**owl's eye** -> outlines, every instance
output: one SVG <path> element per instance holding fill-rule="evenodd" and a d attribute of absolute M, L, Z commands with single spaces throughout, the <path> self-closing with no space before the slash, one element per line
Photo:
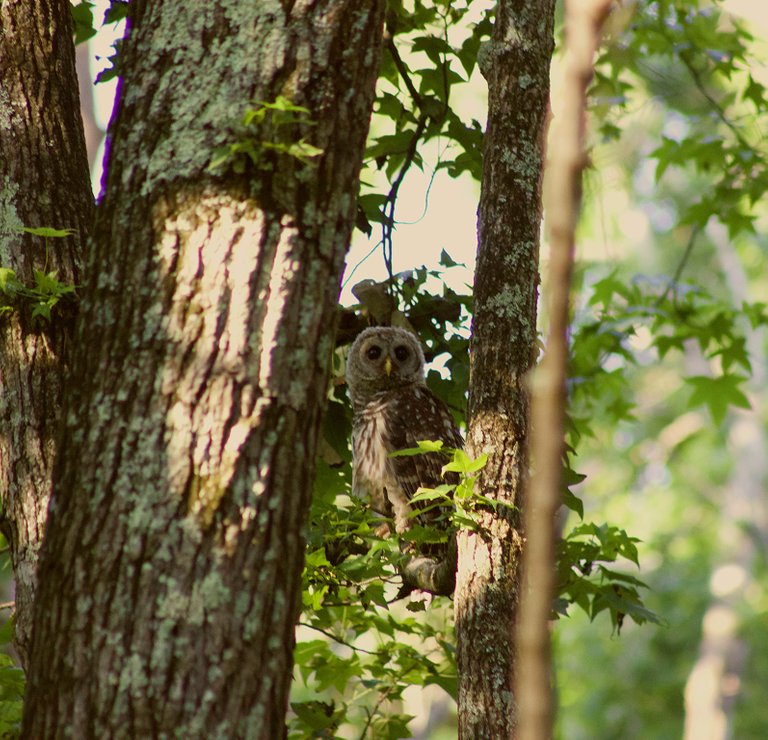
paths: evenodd
<path fill-rule="evenodd" d="M 394 353 L 397 360 L 401 362 L 405 361 L 409 357 L 409 351 L 405 346 L 401 345 L 395 348 Z"/>
<path fill-rule="evenodd" d="M 373 345 L 367 350 L 366 355 L 369 360 L 374 361 L 380 357 L 382 353 L 382 349 L 377 345 Z"/>

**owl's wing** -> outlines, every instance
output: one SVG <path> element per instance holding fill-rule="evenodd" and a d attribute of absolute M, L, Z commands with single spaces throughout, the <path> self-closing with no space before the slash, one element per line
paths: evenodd
<path fill-rule="evenodd" d="M 464 443 L 450 411 L 444 402 L 436 396 L 425 386 L 401 389 L 397 395 L 388 415 L 387 423 L 389 442 L 392 451 L 415 448 L 421 440 L 443 441 L 446 448 L 462 448 Z M 442 468 L 448 461 L 447 456 L 439 453 L 426 453 L 418 455 L 390 458 L 391 469 L 402 490 L 408 498 L 412 497 L 419 487 L 433 488 L 444 483 L 457 483 L 454 475 L 442 476 Z"/>

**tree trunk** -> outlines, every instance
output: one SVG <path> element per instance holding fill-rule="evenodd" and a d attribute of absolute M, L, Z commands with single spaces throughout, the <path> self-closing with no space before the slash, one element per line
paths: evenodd
<path fill-rule="evenodd" d="M 0 3 L 0 268 L 11 268 L 26 288 L 35 285 L 33 270 L 57 271 L 57 280 L 71 284 L 80 282 L 83 243 L 90 226 L 93 208 L 79 104 L 68 0 L 39 0 L 27 3 L 5 2 Z M 57 304 L 50 321 L 32 318 L 32 301 L 0 290 L 0 304 L 11 309 L 0 314 L 0 500 L 3 506 L 0 527 L 9 544 L 16 582 L 15 643 L 23 663 L 27 664 L 38 559 L 49 500 L 64 377 L 74 312 L 72 305 Z M 71 237 L 51 239 L 47 249 L 44 238 L 23 232 L 22 227 L 73 228 Z"/>
<path fill-rule="evenodd" d="M 302 534 L 311 494 L 319 422 L 326 394 L 339 280 L 356 208 L 357 183 L 378 68 L 384 2 L 334 0 L 312 3 L 233 3 L 221 1 L 202 4 L 135 1 L 124 54 L 118 113 L 111 126 L 105 200 L 99 209 L 61 452 L 41 572 L 24 728 L 25 737 L 228 737 L 275 738 L 283 736 L 303 554 Z M 209 173 L 212 150 L 245 138 L 240 123 L 244 110 L 281 96 L 307 108 L 313 124 L 263 127 L 254 140 L 257 164 L 244 159 L 242 175 L 229 168 Z M 324 151 L 311 164 L 263 145 L 295 145 L 300 136 Z"/>
<path fill-rule="evenodd" d="M 526 377 L 536 357 L 536 319 L 543 149 L 549 99 L 549 67 L 553 46 L 554 0 L 530 3 L 519 0 L 500 0 L 492 40 L 484 50 L 484 68 L 489 87 L 489 116 L 484 148 L 484 168 L 479 213 L 479 241 L 475 283 L 475 305 L 471 351 L 468 450 L 473 457 L 485 452 L 490 456 L 478 482 L 482 493 L 503 503 L 494 511 L 483 512 L 480 532 L 459 532 L 459 562 L 455 599 L 459 685 L 459 736 L 465 738 L 507 738 L 513 733 L 515 712 L 512 685 L 515 654 L 513 632 L 519 593 L 519 560 L 522 542 L 518 509 L 527 474 L 529 405 Z"/>

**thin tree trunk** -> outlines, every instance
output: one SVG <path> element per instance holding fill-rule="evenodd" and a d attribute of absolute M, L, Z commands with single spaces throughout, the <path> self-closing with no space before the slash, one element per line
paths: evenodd
<path fill-rule="evenodd" d="M 531 451 L 534 469 L 524 514 L 526 542 L 523 554 L 523 595 L 521 599 L 518 628 L 519 660 L 516 673 L 516 691 L 519 704 L 518 737 L 522 740 L 544 740 L 552 736 L 553 711 L 549 623 L 555 583 L 555 515 L 561 501 L 568 350 L 568 329 L 570 321 L 570 293 L 576 230 L 579 216 L 582 171 L 586 163 L 584 135 L 586 116 L 586 91 L 593 74 L 593 57 L 599 42 L 601 26 L 612 0 L 566 0 L 566 41 L 564 95 L 561 115 L 553 138 L 548 171 L 547 214 L 550 236 L 550 254 L 548 287 L 549 327 L 545 353 L 533 383 Z"/>
<path fill-rule="evenodd" d="M 282 737 L 291 672 L 294 624 L 299 604 L 304 527 L 311 493 L 318 428 L 326 394 L 339 280 L 356 208 L 357 183 L 378 69 L 384 3 L 365 0 L 197 4 L 135 0 L 122 65 L 119 111 L 111 129 L 105 201 L 99 208 L 73 381 L 67 403 L 65 442 L 56 467 L 56 487 L 43 558 L 24 726 L 25 737 Z M 313 125 L 261 131 L 253 141 L 263 160 L 237 173 L 209 174 L 213 150 L 243 137 L 239 124 L 245 109 L 280 96 L 307 108 Z M 311 164 L 266 150 L 262 143 L 295 143 L 301 135 L 324 152 Z"/>
<path fill-rule="evenodd" d="M 513 629 L 519 594 L 519 562 L 521 547 L 519 508 L 528 465 L 527 444 L 529 419 L 526 377 L 536 356 L 536 318 L 543 148 L 549 99 L 549 67 L 553 46 L 554 0 L 531 2 L 500 0 L 492 41 L 483 51 L 485 72 L 489 87 L 489 117 L 484 149 L 484 169 L 479 214 L 479 236 L 471 358 L 468 452 L 475 457 L 486 451 L 490 458 L 478 481 L 481 492 L 503 504 L 494 511 L 482 512 L 481 530 L 459 532 L 459 561 L 455 599 L 459 684 L 459 736 L 465 738 L 508 738 L 512 733 L 516 716 L 512 687 L 515 652 Z"/>
<path fill-rule="evenodd" d="M 34 286 L 33 270 L 56 271 L 59 282 L 80 283 L 82 247 L 91 222 L 93 208 L 75 73 L 75 55 L 71 35 L 70 4 L 65 0 L 37 0 L 33 2 L 0 2 L 0 268 L 11 268 L 26 287 Z M 33 320 L 30 300 L 0 292 L 0 304 L 10 305 L 12 311 L 0 313 L 0 500 L 3 506 L 0 527 L 9 544 L 14 571 L 16 592 L 15 643 L 23 663 L 27 662 L 32 620 L 32 605 L 36 589 L 38 553 L 41 545 L 50 494 L 64 376 L 67 368 L 67 352 L 73 328 L 74 306 L 57 305 L 50 321 Z M 51 239 L 47 250 L 44 238 L 23 233 L 22 227 L 73 228 L 71 237 Z"/>

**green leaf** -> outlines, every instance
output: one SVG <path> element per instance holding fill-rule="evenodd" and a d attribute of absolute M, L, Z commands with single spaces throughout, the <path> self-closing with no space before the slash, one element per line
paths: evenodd
<path fill-rule="evenodd" d="M 32 319 L 40 317 L 48 321 L 52 320 L 51 319 L 51 306 L 46 302 L 39 302 L 34 305 L 32 311 Z"/>
<path fill-rule="evenodd" d="M 473 460 L 462 450 L 456 450 L 452 461 L 443 467 L 443 472 L 457 472 L 466 475 L 479 471 L 486 465 L 488 458 L 487 454 L 483 453 L 477 458 Z"/>
<path fill-rule="evenodd" d="M 109 24 L 116 23 L 122 20 L 128 16 L 130 9 L 130 4 L 128 0 L 111 0 L 110 5 L 104 16 L 104 23 Z"/>
<path fill-rule="evenodd" d="M 94 26 L 92 9 L 95 3 L 82 0 L 78 5 L 70 6 L 71 15 L 74 25 L 74 41 L 75 45 L 82 43 L 95 36 L 96 32 Z"/>
<path fill-rule="evenodd" d="M 278 95 L 273 102 L 264 101 L 260 101 L 259 105 L 266 109 L 285 112 L 293 112 L 303 114 L 305 115 L 310 113 L 309 109 L 305 107 L 294 105 L 291 100 L 281 95 Z"/>
<path fill-rule="evenodd" d="M 324 549 L 319 549 L 305 554 L 305 566 L 317 567 L 330 565 Z"/>
<path fill-rule="evenodd" d="M 565 506 L 572 511 L 574 511 L 581 518 L 583 518 L 584 512 L 583 507 L 583 503 L 580 498 L 573 494 L 567 487 L 563 492 L 563 496 L 562 501 Z"/>
<path fill-rule="evenodd" d="M 66 237 L 75 234 L 75 230 L 70 228 L 66 229 L 58 229 L 50 227 L 37 227 L 33 228 L 27 227 L 23 227 L 24 232 L 37 236 L 49 238 L 57 238 Z"/>
<path fill-rule="evenodd" d="M 266 116 L 267 110 L 263 107 L 258 108 L 247 108 L 243 115 L 242 121 L 245 126 L 257 125 L 263 122 Z"/>
<path fill-rule="evenodd" d="M 58 281 L 56 270 L 46 273 L 44 271 L 33 269 L 33 274 L 37 290 L 44 295 L 58 295 L 63 284 Z"/>
<path fill-rule="evenodd" d="M 705 405 L 709 408 L 714 420 L 718 424 L 722 423 L 730 406 L 747 409 L 752 408 L 749 400 L 739 386 L 749 379 L 735 374 L 729 374 L 718 377 L 696 376 L 685 378 L 685 382 L 692 386 L 693 390 L 690 400 L 691 406 Z"/>
<path fill-rule="evenodd" d="M 370 193 L 359 196 L 358 202 L 360 207 L 363 211 L 368 221 L 374 223 L 385 223 L 385 217 L 382 209 L 388 201 L 388 196 L 377 193 Z"/>
<path fill-rule="evenodd" d="M 444 500 L 448 498 L 450 493 L 454 490 L 454 486 L 446 484 L 444 484 L 432 489 L 420 487 L 411 498 L 411 502 L 427 501 L 440 500 Z M 415 512 L 417 516 L 422 511 L 420 510 Z"/>
<path fill-rule="evenodd" d="M 419 455 L 421 454 L 435 452 L 446 452 L 443 448 L 444 442 L 441 440 L 418 440 L 416 448 L 411 448 L 390 452 L 388 456 L 393 458 L 396 457 L 403 457 Z"/>
<path fill-rule="evenodd" d="M 11 619 L 6 619 L 0 628 L 0 645 L 6 645 L 10 644 L 13 638 L 13 623 Z"/>
<path fill-rule="evenodd" d="M 324 150 L 313 145 L 302 139 L 297 142 L 286 146 L 284 149 L 285 153 L 298 159 L 303 161 L 322 155 Z"/>
<path fill-rule="evenodd" d="M 422 36 L 415 39 L 411 47 L 412 51 L 423 51 L 436 66 L 440 66 L 443 62 L 443 56 L 453 53 L 453 49 L 443 38 L 435 36 Z"/>
<path fill-rule="evenodd" d="M 9 268 L 4 267 L 0 267 L 0 290 L 7 293 L 12 293 L 17 291 L 21 287 L 21 283 L 17 279 L 15 271 Z"/>
<path fill-rule="evenodd" d="M 592 614 L 593 617 L 603 609 L 610 608 L 613 613 L 620 615 L 628 615 L 638 624 L 642 624 L 648 622 L 659 625 L 663 624 L 663 620 L 653 611 L 645 607 L 635 599 L 629 599 L 626 591 L 620 596 L 613 588 L 607 588 L 601 593 L 600 597 L 594 600 Z"/>
<path fill-rule="evenodd" d="M 451 257 L 445 249 L 443 249 L 440 256 L 439 260 L 439 264 L 444 267 L 449 268 L 460 266 L 464 266 L 463 263 L 459 263 L 452 259 Z"/>
<path fill-rule="evenodd" d="M 313 731 L 311 737 L 325 737 L 330 735 L 323 731 L 330 729 L 335 729 L 344 713 L 335 710 L 335 702 L 331 701 L 326 703 L 314 700 L 305 702 L 291 702 L 291 708 L 305 726 Z"/>

